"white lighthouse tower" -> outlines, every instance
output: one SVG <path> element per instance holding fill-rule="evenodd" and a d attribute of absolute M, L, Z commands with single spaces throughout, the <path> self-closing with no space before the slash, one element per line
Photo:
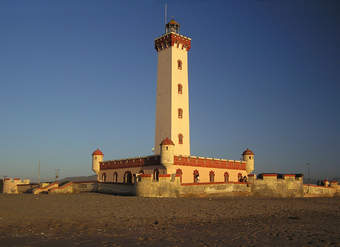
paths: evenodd
<path fill-rule="evenodd" d="M 155 144 L 155 154 L 160 154 L 160 144 L 162 140 L 168 137 L 174 142 L 174 155 L 190 155 L 190 138 L 189 115 L 189 97 L 188 74 L 188 52 L 191 47 L 191 39 L 179 34 L 180 25 L 176 21 L 172 20 L 166 24 L 166 30 L 165 34 L 155 40 L 155 48 L 158 53 L 158 70 L 157 85 L 156 108 Z"/>

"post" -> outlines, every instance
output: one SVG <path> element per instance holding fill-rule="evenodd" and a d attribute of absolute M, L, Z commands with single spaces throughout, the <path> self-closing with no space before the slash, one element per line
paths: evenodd
<path fill-rule="evenodd" d="M 167 3 L 165 3 L 165 11 L 164 15 L 165 21 L 164 28 L 165 26 L 165 34 L 166 32 L 167 17 Z"/>
<path fill-rule="evenodd" d="M 38 166 L 38 182 L 40 188 L 40 161 L 39 159 Z"/>
<path fill-rule="evenodd" d="M 307 169 L 308 180 L 309 182 L 308 181 L 307 193 L 311 192 L 310 191 L 310 185 L 311 181 L 310 180 L 310 163 L 306 163 Z"/>
<path fill-rule="evenodd" d="M 59 175 L 59 173 L 60 169 L 55 169 L 56 173 L 56 181 L 58 181 Z"/>
<path fill-rule="evenodd" d="M 306 163 L 307 167 L 307 171 L 309 183 L 311 183 L 310 172 L 310 163 Z"/>

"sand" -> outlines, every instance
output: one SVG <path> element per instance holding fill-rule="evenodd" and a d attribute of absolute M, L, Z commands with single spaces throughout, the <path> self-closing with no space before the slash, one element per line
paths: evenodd
<path fill-rule="evenodd" d="M 57 195 L 33 195 L 29 194 L 13 195 L 0 195 L 0 246 L 154 246 L 340 246 L 340 198 L 310 198 L 288 199 L 242 197 L 236 198 L 150 198 L 124 197 L 93 193 Z"/>

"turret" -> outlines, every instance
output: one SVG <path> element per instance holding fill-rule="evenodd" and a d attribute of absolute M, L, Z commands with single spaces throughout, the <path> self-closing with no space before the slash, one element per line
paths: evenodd
<path fill-rule="evenodd" d="M 92 170 L 98 175 L 100 168 L 100 162 L 104 161 L 103 160 L 103 156 L 104 156 L 100 149 L 95 150 L 92 154 Z"/>
<path fill-rule="evenodd" d="M 252 172 L 254 169 L 254 154 L 251 150 L 247 148 L 242 154 L 243 161 L 246 161 L 246 170 L 248 174 Z"/>
<path fill-rule="evenodd" d="M 174 163 L 174 148 L 175 146 L 171 139 L 170 139 L 167 137 L 161 142 L 160 147 L 161 153 L 160 151 L 161 160 L 161 164 L 165 166 L 166 167 L 168 167 Z"/>

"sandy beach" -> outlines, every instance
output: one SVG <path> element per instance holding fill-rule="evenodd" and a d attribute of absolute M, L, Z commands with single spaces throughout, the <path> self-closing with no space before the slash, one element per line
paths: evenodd
<path fill-rule="evenodd" d="M 227 198 L 150 198 L 124 197 L 93 193 L 57 195 L 33 195 L 29 194 L 13 195 L 0 195 L 0 246 L 340 246 L 340 198 L 312 198 L 286 199 L 241 197 Z"/>

